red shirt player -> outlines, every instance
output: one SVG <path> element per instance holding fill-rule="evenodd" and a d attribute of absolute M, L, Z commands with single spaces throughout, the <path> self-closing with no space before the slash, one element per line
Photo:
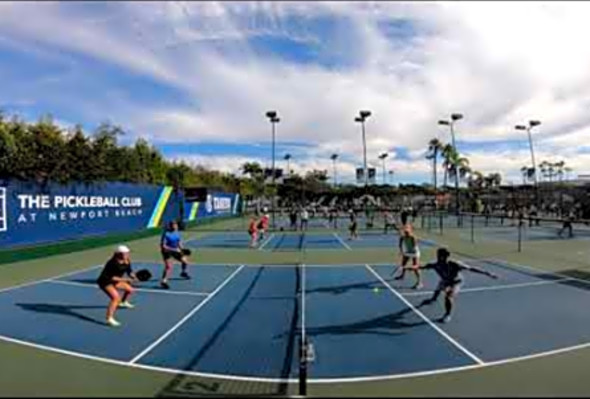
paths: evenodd
<path fill-rule="evenodd" d="M 249 226 L 248 228 L 248 232 L 250 236 L 250 242 L 249 247 L 253 249 L 256 245 L 257 241 L 257 233 L 258 231 L 256 218 L 253 216 L 250 220 Z"/>
<path fill-rule="evenodd" d="M 261 218 L 258 225 L 259 230 L 261 230 L 260 239 L 261 240 L 263 240 L 268 230 L 270 218 L 268 214 L 264 214 Z"/>

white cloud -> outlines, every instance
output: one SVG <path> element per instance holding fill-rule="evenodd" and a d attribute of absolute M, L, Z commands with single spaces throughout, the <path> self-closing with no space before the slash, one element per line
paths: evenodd
<path fill-rule="evenodd" d="M 407 146 L 412 160 L 388 159 L 399 177 L 420 175 L 429 180 L 429 164 L 423 157 L 428 140 L 436 135 L 448 141 L 448 132 L 435 123 L 453 112 L 464 112 L 465 118 L 457 124 L 457 138 L 468 141 L 494 141 L 518 138 L 513 125 L 537 118 L 544 122 L 538 129 L 539 156 L 563 153 L 579 170 L 590 168 L 590 158 L 574 151 L 589 133 L 590 79 L 590 49 L 583 40 L 590 34 L 590 4 L 582 2 L 466 2 L 404 3 L 209 2 L 133 3 L 114 3 L 102 15 L 67 19 L 68 4 L 60 3 L 18 4 L 3 5 L 0 15 L 0 38 L 22 44 L 24 49 L 54 47 L 91 56 L 177 88 L 195 101 L 192 106 L 172 104 L 147 106 L 134 104 L 133 97 L 92 109 L 134 129 L 137 134 L 161 141 L 213 141 L 247 143 L 268 140 L 270 127 L 263 113 L 275 108 L 281 117 L 277 137 L 281 141 L 302 141 L 316 146 L 307 152 L 305 167 L 332 168 L 328 157 L 333 151 L 353 159 L 343 166 L 351 174 L 362 159 L 360 126 L 352 120 L 360 109 L 369 109 L 374 113 L 367 121 L 367 150 L 372 163 L 380 152 Z M 251 38 L 280 38 L 311 46 L 348 62 L 332 68 L 319 63 L 287 61 L 276 53 L 261 54 L 247 42 Z M 492 154 L 481 152 L 469 153 L 472 165 L 484 171 L 498 170 L 515 178 L 528 150 L 520 148 Z M 339 20 L 345 28 L 330 36 L 312 24 L 321 18 Z M 400 20 L 410 21 L 403 37 L 388 37 L 380 26 Z M 237 163 L 237 156 L 202 158 L 220 167 Z"/>

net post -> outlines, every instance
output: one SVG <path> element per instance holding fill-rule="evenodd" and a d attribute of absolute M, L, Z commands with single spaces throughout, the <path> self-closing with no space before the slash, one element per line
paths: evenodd
<path fill-rule="evenodd" d="M 444 230 L 443 225 L 444 225 L 443 220 L 443 215 L 441 212 L 439 215 L 439 224 L 440 234 L 443 235 L 443 228 Z"/>
<path fill-rule="evenodd" d="M 518 227 L 518 252 L 522 252 L 522 228 L 523 222 L 522 217 L 519 218 Z"/>
<path fill-rule="evenodd" d="M 474 219 L 475 217 L 472 213 L 471 218 L 471 242 L 473 243 L 475 242 L 474 237 Z"/>
<path fill-rule="evenodd" d="M 300 350 L 299 373 L 299 381 L 298 379 L 299 387 L 299 396 L 307 396 L 307 343 L 304 338 L 300 337 Z"/>

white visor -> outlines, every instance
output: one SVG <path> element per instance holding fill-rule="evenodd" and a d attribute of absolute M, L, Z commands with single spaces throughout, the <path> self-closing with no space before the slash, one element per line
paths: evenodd
<path fill-rule="evenodd" d="M 117 247 L 115 253 L 130 253 L 130 249 L 126 246 L 125 245 L 121 245 Z"/>

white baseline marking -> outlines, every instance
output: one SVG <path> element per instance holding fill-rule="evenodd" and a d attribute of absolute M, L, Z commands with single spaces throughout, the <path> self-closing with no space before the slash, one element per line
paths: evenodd
<path fill-rule="evenodd" d="M 297 383 L 299 379 L 253 377 L 224 374 L 220 374 L 180 370 L 140 364 L 133 364 L 123 361 L 105 358 L 57 348 L 29 342 L 0 335 L 0 340 L 32 348 L 89 360 L 97 361 L 108 364 L 150 371 L 161 372 L 174 375 L 181 375 L 225 380 L 251 382 L 262 382 L 275 383 L 282 382 Z M 586 342 L 578 345 L 517 357 L 484 363 L 440 369 L 406 373 L 365 377 L 309 379 L 308 382 L 314 384 L 347 383 L 379 381 L 430 376 L 497 366 L 521 361 L 550 356 L 582 349 L 590 348 L 590 342 Z"/>
<path fill-rule="evenodd" d="M 138 361 L 151 351 L 186 322 L 210 300 L 230 281 L 246 266 L 242 264 L 238 269 L 233 272 L 224 282 L 217 287 L 214 291 L 195 307 L 177 323 L 170 329 L 159 338 L 142 351 L 132 359 L 129 363 L 132 364 L 136 363 Z"/>
<path fill-rule="evenodd" d="M 211 294 L 209 293 L 200 292 L 180 291 L 160 290 L 156 289 L 142 288 L 134 287 L 136 292 L 145 292 L 169 295 L 197 296 L 207 296 Z M 76 286 L 95 289 L 97 288 L 95 284 L 84 283 L 71 281 L 57 280 L 51 280 L 46 282 L 48 283 L 66 285 L 72 286 Z"/>
<path fill-rule="evenodd" d="M 334 236 L 341 244 L 343 246 L 348 250 L 352 250 L 350 246 L 344 242 L 340 236 L 336 233 L 334 232 L 333 234 Z"/>
<path fill-rule="evenodd" d="M 459 294 L 466 293 L 474 292 L 489 291 L 518 288 L 535 286 L 555 284 L 560 283 L 566 281 L 570 281 L 575 280 L 572 278 L 562 278 L 560 279 L 544 281 L 539 281 L 524 283 L 519 283 L 502 285 L 488 286 L 469 288 L 460 289 Z M 431 294 L 435 291 L 421 291 L 419 292 L 411 292 L 403 294 L 405 296 L 417 296 Z"/>
<path fill-rule="evenodd" d="M 485 364 L 485 362 L 468 350 L 445 332 L 444 330 L 437 326 L 427 317 L 415 307 L 406 299 L 394 289 L 377 273 L 372 269 L 370 265 L 366 264 L 365 267 L 383 283 L 386 287 L 412 310 L 435 330 L 452 344 L 473 360 L 479 364 Z"/>
<path fill-rule="evenodd" d="M 258 250 L 262 251 L 265 246 L 274 238 L 275 234 L 273 233 L 272 233 L 265 242 L 262 243 L 258 249 Z"/>

